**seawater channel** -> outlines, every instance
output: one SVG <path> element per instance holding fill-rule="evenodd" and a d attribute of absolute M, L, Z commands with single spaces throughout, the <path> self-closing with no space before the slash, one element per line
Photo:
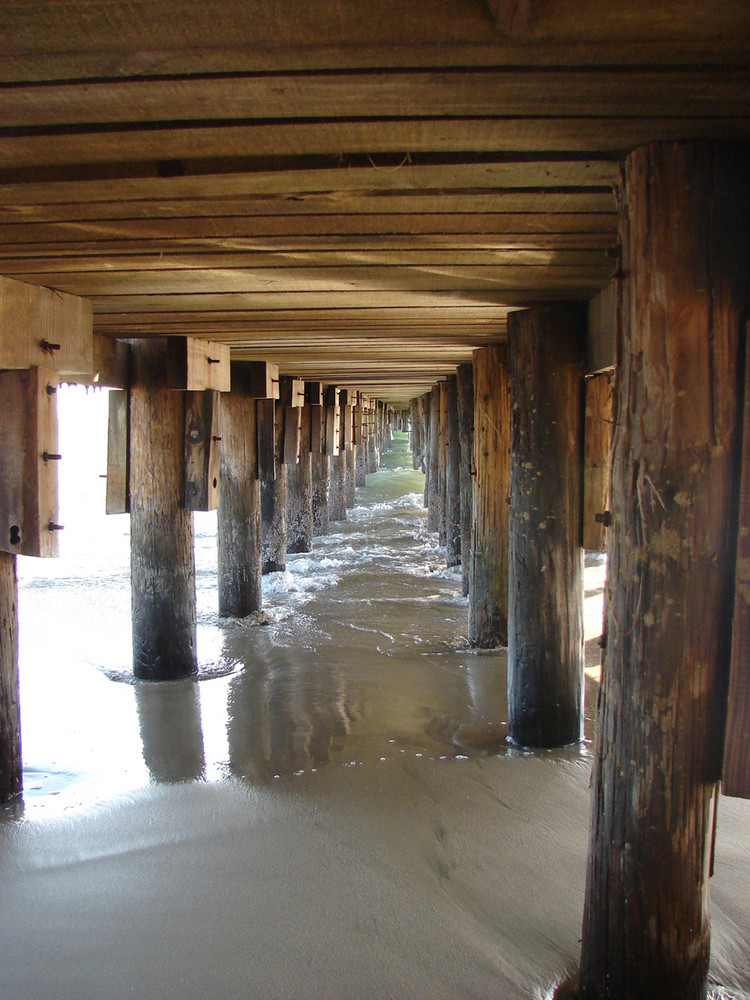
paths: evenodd
<path fill-rule="evenodd" d="M 436 537 L 426 532 L 422 474 L 414 471 L 404 434 L 358 492 L 356 505 L 309 554 L 289 556 L 286 571 L 264 578 L 264 612 L 244 621 L 220 620 L 216 610 L 215 514 L 195 515 L 200 678 L 163 684 L 133 683 L 131 668 L 128 516 L 103 517 L 106 393 L 61 392 L 62 516 L 66 528 L 60 561 L 19 560 L 20 661 L 25 790 L 23 808 L 7 809 L 0 821 L 0 995 L 17 1000 L 119 1000 L 123 998 L 347 1000 L 544 998 L 576 967 L 583 904 L 598 633 L 604 566 L 593 558 L 586 574 L 588 654 L 586 743 L 556 751 L 519 751 L 506 743 L 505 651 L 479 653 L 466 648 L 467 607 L 457 570 L 446 570 Z M 713 997 L 750 999 L 750 803 L 722 799 L 713 885 Z"/>

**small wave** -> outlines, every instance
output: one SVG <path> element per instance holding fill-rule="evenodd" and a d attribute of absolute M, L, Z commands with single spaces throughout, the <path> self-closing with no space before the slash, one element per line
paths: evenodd
<path fill-rule="evenodd" d="M 312 575 L 304 575 L 286 570 L 282 572 L 269 574 L 262 579 L 262 591 L 264 595 L 279 595 L 312 592 L 334 587 L 340 582 L 341 576 L 335 573 L 316 573 Z"/>

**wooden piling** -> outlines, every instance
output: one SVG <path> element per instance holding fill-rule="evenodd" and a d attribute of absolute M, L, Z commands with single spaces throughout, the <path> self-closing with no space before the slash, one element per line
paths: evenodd
<path fill-rule="evenodd" d="M 345 452 L 341 452 L 330 458 L 330 478 L 329 509 L 331 521 L 341 521 L 346 520 L 346 461 Z"/>
<path fill-rule="evenodd" d="M 133 662 L 135 677 L 149 680 L 168 680 L 197 673 L 194 543 L 193 514 L 184 508 L 184 459 L 185 401 L 183 392 L 166 389 L 166 340 L 161 338 L 132 344 L 132 383 L 130 392 L 130 526 Z"/>
<path fill-rule="evenodd" d="M 509 571 L 508 691 L 509 737 L 518 745 L 544 747 L 563 745 L 579 741 L 582 735 L 583 687 L 582 503 L 584 386 L 586 313 L 577 303 L 518 311 L 509 318 L 509 339 L 511 412 Z"/>
<path fill-rule="evenodd" d="M 7 801 L 22 792 L 22 772 L 18 658 L 18 616 L 16 556 L 0 551 L 0 802 Z"/>
<path fill-rule="evenodd" d="M 580 978 L 581 995 L 588 1000 L 704 1000 L 710 948 L 708 892 L 716 782 L 720 774 L 727 671 L 731 640 L 737 462 L 744 345 L 740 336 L 750 288 L 750 207 L 748 147 L 698 143 L 653 145 L 633 152 L 626 162 L 623 195 L 630 244 L 623 261 L 625 315 L 631 315 L 618 335 L 608 588 L 608 634 L 595 756 L 591 828 Z"/>
<path fill-rule="evenodd" d="M 351 509 L 356 504 L 356 450 L 354 446 L 344 452 L 345 466 L 345 500 L 347 509 Z"/>
<path fill-rule="evenodd" d="M 312 453 L 312 462 L 313 518 L 313 536 L 326 536 L 330 530 L 330 459 L 325 453 Z"/>
<path fill-rule="evenodd" d="M 261 481 L 262 570 L 262 574 L 285 571 L 286 565 L 287 539 L 287 467 L 283 461 L 285 408 L 277 405 L 275 409 L 273 426 L 275 467 L 276 475 L 272 481 Z"/>
<path fill-rule="evenodd" d="M 612 435 L 612 376 L 606 373 L 589 378 L 585 384 L 584 468 L 583 497 L 583 546 L 585 550 L 602 551 L 606 550 L 606 533 L 607 513 L 609 505 L 610 455 Z"/>
<path fill-rule="evenodd" d="M 440 395 L 438 386 L 436 384 L 429 395 L 429 427 L 428 438 L 429 444 L 428 465 L 429 469 L 427 489 L 427 507 L 428 511 L 427 528 L 428 532 L 438 532 L 441 512 L 439 496 L 440 479 L 439 474 L 439 426 L 440 408 L 439 403 Z"/>
<path fill-rule="evenodd" d="M 312 548 L 313 526 L 313 507 L 311 437 L 311 408 L 308 402 L 302 409 L 300 440 L 300 455 L 298 463 L 287 467 L 287 553 L 311 552 Z"/>
<path fill-rule="evenodd" d="M 380 454 L 377 443 L 377 434 L 374 421 L 367 442 L 367 473 L 371 474 L 378 471 L 380 460 Z"/>
<path fill-rule="evenodd" d="M 261 532 L 260 487 L 257 472 L 257 422 L 256 399 L 249 391 L 242 363 L 232 363 L 232 391 L 221 396 L 221 430 L 222 442 L 220 472 L 220 490 L 218 514 L 218 581 L 219 615 L 227 617 L 244 617 L 261 609 Z"/>
<path fill-rule="evenodd" d="M 421 447 L 421 466 L 425 476 L 424 493 L 423 504 L 426 509 L 429 505 L 430 483 L 430 418 L 431 394 L 427 393 L 420 398 Z"/>
<path fill-rule="evenodd" d="M 456 376 L 449 376 L 446 382 L 446 493 L 445 518 L 446 542 L 446 561 L 448 568 L 461 563 L 461 518 L 460 495 L 460 472 L 461 458 L 458 419 L 458 393 Z"/>
<path fill-rule="evenodd" d="M 460 493 L 462 592 L 464 596 L 469 595 L 474 481 L 474 385 L 473 364 L 461 364 L 457 370 L 457 394 L 460 459 L 459 487 Z"/>
<path fill-rule="evenodd" d="M 448 419 L 447 382 L 440 382 L 438 388 L 438 499 L 438 535 L 440 545 L 446 545 L 447 503 L 447 423 Z"/>
<path fill-rule="evenodd" d="M 420 437 L 419 402 L 417 398 L 410 399 L 409 410 L 409 426 L 410 436 L 409 445 L 412 455 L 412 466 L 414 470 L 419 470 L 421 461 L 420 452 L 421 452 Z"/>
<path fill-rule="evenodd" d="M 508 510 L 510 429 L 507 348 L 503 345 L 478 350 L 473 353 L 474 387 L 474 450 L 476 470 L 473 498 L 472 533 L 470 548 L 469 612 L 469 644 L 483 649 L 507 644 L 508 624 Z"/>

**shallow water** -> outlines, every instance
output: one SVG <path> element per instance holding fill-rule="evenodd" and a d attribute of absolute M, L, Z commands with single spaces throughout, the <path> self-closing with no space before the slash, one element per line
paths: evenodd
<path fill-rule="evenodd" d="M 217 619 L 215 583 L 215 514 L 195 518 L 201 680 L 162 684 L 134 683 L 131 678 L 127 517 L 103 518 L 103 395 L 64 399 L 61 451 L 73 455 L 73 441 L 88 435 L 85 461 L 69 462 L 63 488 L 64 552 L 55 564 L 22 560 L 20 598 L 25 817 L 0 824 L 2 995 L 15 998 L 225 998 L 542 997 L 576 965 L 582 906 L 591 762 L 589 744 L 539 754 L 514 750 L 506 742 L 504 651 L 477 654 L 465 648 L 467 608 L 457 571 L 447 571 L 421 504 L 423 477 L 414 471 L 402 437 L 357 495 L 357 507 L 307 554 L 288 557 L 287 572 L 264 578 L 264 615 L 240 622 Z M 749 809 L 744 802 L 722 801 L 714 887 L 714 977 L 736 998 L 750 997 Z M 594 561 L 587 574 L 591 714 L 603 566 Z"/>

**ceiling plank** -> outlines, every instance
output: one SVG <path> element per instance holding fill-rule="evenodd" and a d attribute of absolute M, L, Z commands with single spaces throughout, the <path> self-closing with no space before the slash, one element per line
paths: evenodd
<path fill-rule="evenodd" d="M 416 107 L 424 117 L 641 116 L 645 104 L 651 117 L 709 117 L 737 115 L 747 111 L 750 70 L 747 66 L 721 66 L 682 68 L 602 67 L 535 68 L 521 65 L 498 69 L 391 72 L 267 74 L 136 80 L 116 80 L 5 87 L 0 93 L 0 128 L 128 123 L 293 119 L 314 119 L 322 116 L 341 118 L 411 118 Z"/>
<path fill-rule="evenodd" d="M 508 117 L 464 119 L 413 119 L 292 121 L 212 126 L 143 128 L 26 135 L 5 134 L 0 145 L 0 171 L 52 165 L 96 164 L 242 156 L 251 148 L 255 156 L 366 154 L 453 153 L 469 150 L 479 153 L 528 152 L 622 152 L 653 141 L 711 138 L 750 138 L 750 117 L 620 117 Z"/>

